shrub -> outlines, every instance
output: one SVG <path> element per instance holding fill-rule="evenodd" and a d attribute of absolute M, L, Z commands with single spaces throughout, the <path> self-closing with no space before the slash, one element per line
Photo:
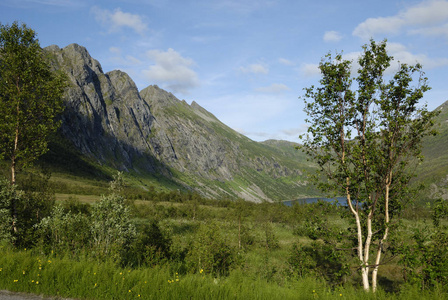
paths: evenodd
<path fill-rule="evenodd" d="M 265 235 L 265 245 L 266 249 L 270 250 L 277 249 L 280 247 L 278 238 L 275 235 L 272 228 L 272 224 L 270 223 L 267 223 L 263 224 L 263 227 Z"/>
<path fill-rule="evenodd" d="M 405 279 L 409 282 L 418 284 L 423 289 L 431 289 L 438 286 L 443 288 L 448 292 L 448 227 L 441 224 L 441 219 L 448 217 L 448 201 L 440 199 L 435 202 L 435 206 L 432 217 L 433 221 L 433 226 L 426 226 L 423 228 L 414 228 L 411 241 L 402 244 L 401 248 L 397 250 L 401 253 L 400 264 L 404 266 L 404 273 Z"/>
<path fill-rule="evenodd" d="M 99 202 L 93 204 L 91 215 L 91 227 L 92 241 L 95 255 L 101 258 L 111 257 L 109 258 L 119 259 L 122 251 L 132 242 L 136 235 L 136 230 L 135 226 L 131 221 L 131 211 L 124 198 L 116 193 L 113 193 L 107 196 L 102 196 Z"/>
<path fill-rule="evenodd" d="M 5 179 L 1 179 L 0 182 L 0 241 L 11 242 L 13 238 L 12 231 L 11 233 L 12 227 L 11 202 L 14 197 L 17 197 L 17 193 L 15 187 L 16 186 L 11 185 L 9 181 Z"/>
<path fill-rule="evenodd" d="M 50 173 L 44 171 L 40 173 L 26 173 L 22 178 L 21 176 L 17 186 L 22 190 L 19 195 L 16 204 L 17 214 L 17 228 L 15 244 L 17 247 L 24 248 L 30 248 L 35 245 L 38 238 L 36 225 L 44 218 L 51 214 L 55 201 L 54 193 L 49 186 Z"/>
<path fill-rule="evenodd" d="M 187 263 L 193 272 L 204 272 L 216 275 L 228 275 L 232 267 L 235 266 L 236 260 L 236 250 L 228 244 L 228 243 L 217 224 L 202 224 L 199 228 L 194 237 L 194 240 L 187 256 Z"/>
<path fill-rule="evenodd" d="M 346 276 L 350 274 L 349 264 L 346 257 L 343 252 L 336 250 L 334 246 L 330 244 L 326 244 L 319 241 L 314 241 L 309 245 L 302 245 L 297 243 L 293 245 L 289 261 L 290 267 L 292 268 L 293 272 L 302 277 L 309 275 L 313 275 L 324 279 L 333 284 L 342 284 L 345 280 Z"/>
<path fill-rule="evenodd" d="M 151 221 L 151 223 L 142 225 L 142 227 L 138 228 L 138 232 L 135 238 L 126 251 L 123 261 L 124 264 L 135 267 L 140 266 L 152 266 L 163 262 L 171 257 L 170 249 L 172 242 L 171 238 L 167 234 L 162 231 L 156 221 Z"/>
<path fill-rule="evenodd" d="M 88 217 L 80 213 L 65 212 L 62 205 L 56 205 L 53 210 L 50 216 L 42 219 L 40 223 L 36 225 L 40 240 L 40 245 L 46 254 L 51 251 L 68 252 L 74 254 L 78 253 L 88 246 L 91 239 L 91 236 Z"/>

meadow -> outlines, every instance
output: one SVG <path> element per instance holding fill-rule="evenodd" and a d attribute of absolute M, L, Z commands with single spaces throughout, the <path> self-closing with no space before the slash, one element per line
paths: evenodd
<path fill-rule="evenodd" d="M 380 289 L 375 293 L 365 293 L 360 286 L 360 278 L 351 254 L 337 255 L 326 248 L 321 237 L 309 234 L 318 227 L 346 230 L 351 224 L 340 216 L 344 207 L 333 206 L 329 203 L 297 204 L 290 207 L 280 203 L 252 203 L 227 199 L 210 200 L 193 193 L 136 190 L 115 179 L 116 186 L 98 182 L 80 184 L 78 190 L 92 191 L 92 184 L 98 184 L 96 196 L 86 193 L 69 194 L 69 189 L 53 186 L 47 178 L 34 178 L 35 182 L 42 180 L 40 184 L 27 187 L 28 204 L 31 200 L 38 202 L 33 206 L 18 206 L 26 216 L 35 216 L 37 208 L 41 215 L 21 229 L 23 234 L 13 241 L 3 237 L 1 246 L 0 269 L 0 289 L 79 299 L 352 299 L 448 299 L 447 288 L 443 279 L 447 258 L 447 250 L 442 251 L 429 247 L 434 231 L 433 219 L 436 203 L 410 207 L 403 212 L 403 223 L 399 232 L 403 248 L 392 249 L 395 253 L 388 264 L 380 267 Z M 447 218 L 443 214 L 438 225 L 446 235 Z M 437 256 L 442 265 L 430 265 L 431 255 Z M 403 257 L 418 259 L 419 266 L 407 261 Z M 424 271 L 433 268 L 431 275 Z M 442 239 L 439 246 L 447 241 Z"/>

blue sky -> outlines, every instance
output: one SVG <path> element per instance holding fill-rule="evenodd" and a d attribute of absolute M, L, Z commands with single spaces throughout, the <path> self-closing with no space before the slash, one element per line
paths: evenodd
<path fill-rule="evenodd" d="M 105 72 L 117 69 L 128 72 L 140 90 L 149 85 L 156 84 L 189 103 L 195 101 L 219 118 L 224 123 L 254 140 L 261 141 L 272 138 L 298 141 L 298 137 L 305 129 L 303 102 L 299 97 L 304 94 L 303 88 L 318 83 L 319 77 L 317 66 L 325 54 L 343 51 L 345 58 L 356 60 L 362 46 L 372 38 L 378 41 L 388 38 L 388 52 L 403 63 L 422 63 L 432 89 L 424 98 L 431 110 L 448 100 L 448 0 L 359 0 L 316 0 L 312 1 L 296 0 L 120 0 L 95 1 L 79 0 L 0 0 L 0 21 L 4 26 L 17 20 L 36 30 L 42 47 L 55 44 L 62 48 L 74 42 L 85 46 L 91 55 L 100 62 Z"/>

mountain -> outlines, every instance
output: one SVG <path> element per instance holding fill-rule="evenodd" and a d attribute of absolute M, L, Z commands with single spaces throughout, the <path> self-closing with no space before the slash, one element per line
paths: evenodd
<path fill-rule="evenodd" d="M 427 137 L 423 143 L 424 147 L 423 149 L 424 161 L 419 167 L 417 180 L 425 184 L 430 187 L 430 189 L 427 195 L 428 198 L 441 197 L 448 200 L 448 100 L 436 109 L 440 112 L 435 121 L 435 128 L 439 133 L 435 136 Z"/>
<path fill-rule="evenodd" d="M 62 49 L 56 46 L 48 46 L 45 50 L 51 54 L 54 68 L 66 73 L 70 84 L 65 96 L 66 109 L 62 116 L 61 134 L 75 150 L 97 163 L 114 169 L 126 171 L 133 176 L 161 176 L 175 182 L 186 189 L 196 191 L 205 196 L 215 198 L 227 197 L 232 198 L 239 197 L 253 202 L 287 200 L 315 194 L 314 190 L 307 182 L 303 171 L 312 168 L 300 151 L 295 151 L 293 143 L 279 141 L 255 142 L 228 127 L 194 101 L 189 105 L 186 101 L 177 99 L 174 95 L 156 86 L 149 86 L 139 92 L 135 84 L 127 74 L 117 70 L 104 73 L 99 62 L 91 57 L 85 48 L 76 44 L 72 44 Z"/>

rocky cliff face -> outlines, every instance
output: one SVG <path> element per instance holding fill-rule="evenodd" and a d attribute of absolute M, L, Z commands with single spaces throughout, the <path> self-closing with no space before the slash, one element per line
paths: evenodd
<path fill-rule="evenodd" d="M 127 74 L 120 71 L 114 71 L 104 74 L 99 62 L 90 57 L 86 49 L 76 44 L 72 44 L 63 49 L 53 46 L 46 48 L 53 53 L 58 67 L 66 73 L 70 81 L 70 87 L 66 94 L 66 109 L 63 115 L 62 132 L 82 153 L 96 159 L 103 164 L 112 164 L 115 168 L 123 170 L 140 169 L 150 172 L 155 172 L 155 162 L 151 154 L 149 139 L 154 120 L 149 107 L 141 98 L 133 81 Z M 144 160 L 138 166 L 134 162 Z"/>
<path fill-rule="evenodd" d="M 300 195 L 304 185 L 300 170 L 304 166 L 293 156 L 277 152 L 270 146 L 254 142 L 229 128 L 195 102 L 190 105 L 156 86 L 150 86 L 140 92 L 130 77 L 121 71 L 103 72 L 100 63 L 91 57 L 85 48 L 74 44 L 61 49 L 54 45 L 45 49 L 53 54 L 55 67 L 65 72 L 69 76 L 70 86 L 65 96 L 66 110 L 63 116 L 62 133 L 80 151 L 101 163 L 110 165 L 121 170 L 134 171 L 138 173 L 162 174 L 204 194 L 213 197 L 227 196 L 232 197 L 240 197 L 253 201 L 294 198 Z"/>

